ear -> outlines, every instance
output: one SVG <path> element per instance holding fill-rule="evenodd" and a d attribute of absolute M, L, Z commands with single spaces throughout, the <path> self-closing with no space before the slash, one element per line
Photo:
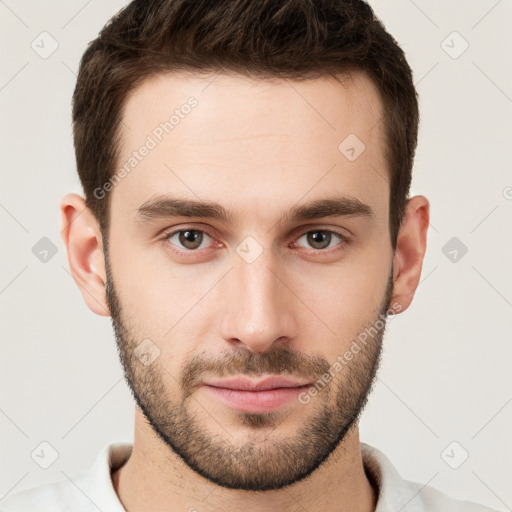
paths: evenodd
<path fill-rule="evenodd" d="M 401 307 L 400 312 L 405 311 L 409 306 L 419 283 L 426 248 L 427 234 L 429 223 L 429 202 L 424 196 L 414 196 L 407 201 L 404 218 L 398 233 L 397 245 L 393 261 L 394 274 L 393 278 L 394 282 L 391 303 L 398 303 Z"/>
<path fill-rule="evenodd" d="M 67 251 L 69 264 L 72 276 L 77 284 L 88 307 L 95 313 L 102 316 L 110 316 L 105 287 L 106 277 L 102 237 L 98 222 L 85 203 L 84 198 L 76 194 L 67 194 L 62 200 L 60 205 L 61 221 L 61 236 Z"/>

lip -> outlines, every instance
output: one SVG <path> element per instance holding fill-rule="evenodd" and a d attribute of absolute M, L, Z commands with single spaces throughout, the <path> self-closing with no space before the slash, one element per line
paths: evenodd
<path fill-rule="evenodd" d="M 309 382 L 294 380 L 278 376 L 272 376 L 256 381 L 242 377 L 220 380 L 210 380 L 207 382 L 203 382 L 201 387 L 207 391 L 209 395 L 214 397 L 229 407 L 242 412 L 257 413 L 269 412 L 279 408 L 297 397 L 300 393 L 304 391 L 310 386 Z"/>
<path fill-rule="evenodd" d="M 261 391 L 279 388 L 294 388 L 306 386 L 310 382 L 302 380 L 295 380 L 280 376 L 270 376 L 256 381 L 243 377 L 238 376 L 233 378 L 220 380 L 209 380 L 204 382 L 204 384 L 215 387 L 235 390 L 254 391 Z"/>

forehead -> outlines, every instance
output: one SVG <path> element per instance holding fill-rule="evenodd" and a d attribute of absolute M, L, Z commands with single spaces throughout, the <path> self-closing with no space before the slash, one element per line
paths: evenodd
<path fill-rule="evenodd" d="M 297 203 L 302 198 L 315 199 L 332 192 L 345 193 L 386 211 L 389 191 L 381 118 L 383 109 L 377 88 L 365 74 L 356 71 L 349 75 L 327 76 L 309 80 L 267 79 L 251 78 L 239 75 L 215 74 L 200 76 L 189 74 L 164 74 L 153 77 L 131 92 L 124 105 L 117 170 L 122 175 L 112 192 L 112 211 L 119 207 L 129 216 L 150 197 L 167 193 L 184 197 L 209 199 L 248 211 L 253 207 L 269 212 L 273 209 Z"/>

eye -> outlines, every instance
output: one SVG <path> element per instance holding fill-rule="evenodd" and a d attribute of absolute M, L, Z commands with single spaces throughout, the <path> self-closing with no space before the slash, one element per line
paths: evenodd
<path fill-rule="evenodd" d="M 187 251 L 194 251 L 202 248 L 203 242 L 208 238 L 213 239 L 205 231 L 193 229 L 184 229 L 180 230 L 177 230 L 167 234 L 164 239 L 170 241 L 175 237 L 175 242 L 173 242 L 173 245 L 178 245 L 179 249 Z"/>
<path fill-rule="evenodd" d="M 308 231 L 298 238 L 298 240 L 305 237 L 307 242 L 313 249 L 320 250 L 324 250 L 337 245 L 341 245 L 347 242 L 347 240 L 344 235 L 330 230 L 320 230 L 316 230 Z M 331 244 L 332 241 L 336 241 L 336 239 L 340 240 L 340 243 L 332 245 Z"/>
<path fill-rule="evenodd" d="M 204 230 L 187 228 L 171 231 L 164 236 L 164 240 L 171 242 L 171 250 L 178 253 L 197 252 L 201 249 L 205 249 L 211 246 L 208 245 L 208 239 L 215 242 L 215 239 Z M 333 247 L 342 246 L 348 243 L 348 238 L 344 235 L 335 231 L 322 229 L 318 229 L 305 232 L 292 244 L 295 247 L 305 247 L 297 242 L 304 238 L 309 247 L 315 250 L 324 251 Z"/>

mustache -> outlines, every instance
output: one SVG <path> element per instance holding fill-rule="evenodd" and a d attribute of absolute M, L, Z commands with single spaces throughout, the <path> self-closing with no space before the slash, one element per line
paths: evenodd
<path fill-rule="evenodd" d="M 259 376 L 266 374 L 280 375 L 289 374 L 313 381 L 329 371 L 330 365 L 326 359 L 317 356 L 302 354 L 288 347 L 276 346 L 270 351 L 255 353 L 245 349 L 241 349 L 235 352 L 224 352 L 219 356 L 213 357 L 205 353 L 196 354 L 192 359 L 186 360 L 182 368 L 180 384 L 184 397 L 188 397 L 201 382 L 207 373 L 219 377 L 224 377 L 232 375 Z"/>

